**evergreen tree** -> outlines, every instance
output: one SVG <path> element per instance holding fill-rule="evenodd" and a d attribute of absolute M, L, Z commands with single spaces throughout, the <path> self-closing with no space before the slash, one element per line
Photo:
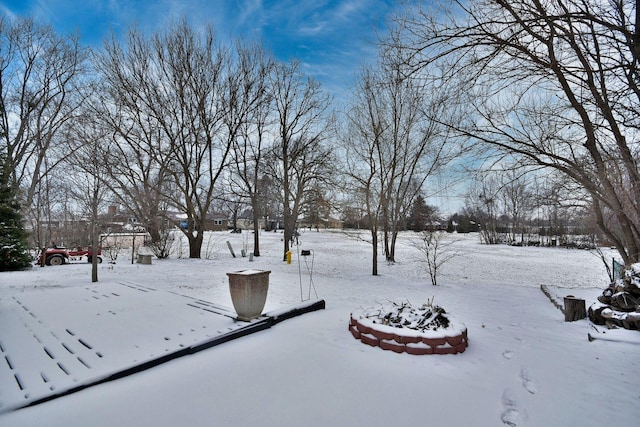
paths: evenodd
<path fill-rule="evenodd" d="M 438 214 L 438 210 L 436 207 L 428 205 L 424 197 L 419 194 L 414 201 L 408 221 L 407 228 L 416 232 L 428 230 L 432 230 L 435 226 L 437 221 L 439 221 Z"/>
<path fill-rule="evenodd" d="M 5 166 L 5 157 L 3 152 L 0 156 L 0 271 L 9 271 L 22 269 L 30 265 L 30 257 L 27 249 L 28 245 L 27 240 L 29 234 L 25 231 L 16 192 L 9 182 Z"/>

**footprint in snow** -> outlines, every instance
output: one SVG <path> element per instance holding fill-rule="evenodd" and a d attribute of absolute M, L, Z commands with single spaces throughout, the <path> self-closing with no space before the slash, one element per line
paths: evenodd
<path fill-rule="evenodd" d="M 508 388 L 504 390 L 502 398 L 502 402 L 504 409 L 501 415 L 501 420 L 504 425 L 511 427 L 516 427 L 522 424 L 524 417 L 526 414 L 520 409 L 518 407 L 513 390 Z"/>
<path fill-rule="evenodd" d="M 520 377 L 522 381 L 523 386 L 528 392 L 532 394 L 536 394 L 538 390 L 537 384 L 536 382 L 532 377 L 528 370 L 524 367 L 522 367 Z"/>
<path fill-rule="evenodd" d="M 515 353 L 513 351 L 509 350 L 505 350 L 502 354 L 505 359 L 511 359 L 514 355 Z"/>

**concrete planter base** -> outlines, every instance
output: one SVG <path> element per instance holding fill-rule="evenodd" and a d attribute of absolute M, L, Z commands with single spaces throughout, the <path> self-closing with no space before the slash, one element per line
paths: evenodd
<path fill-rule="evenodd" d="M 270 271 L 258 270 L 242 270 L 228 273 L 231 298 L 235 310 L 238 315 L 237 320 L 249 321 L 260 316 L 265 305 L 269 284 L 269 277 Z"/>

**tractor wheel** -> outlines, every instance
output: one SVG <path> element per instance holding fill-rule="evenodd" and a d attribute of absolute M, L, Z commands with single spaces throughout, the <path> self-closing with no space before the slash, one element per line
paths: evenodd
<path fill-rule="evenodd" d="M 58 255 L 52 255 L 46 259 L 46 264 L 50 266 L 56 266 L 64 264 L 64 259 L 62 256 Z"/>

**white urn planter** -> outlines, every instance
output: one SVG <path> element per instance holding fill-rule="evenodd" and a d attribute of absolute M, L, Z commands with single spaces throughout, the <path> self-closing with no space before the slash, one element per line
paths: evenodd
<path fill-rule="evenodd" d="M 232 302 L 235 310 L 238 315 L 236 319 L 244 321 L 249 321 L 260 316 L 265 305 L 269 284 L 269 277 L 270 271 L 249 269 L 245 270 L 227 273 L 229 280 L 229 285 Z"/>

